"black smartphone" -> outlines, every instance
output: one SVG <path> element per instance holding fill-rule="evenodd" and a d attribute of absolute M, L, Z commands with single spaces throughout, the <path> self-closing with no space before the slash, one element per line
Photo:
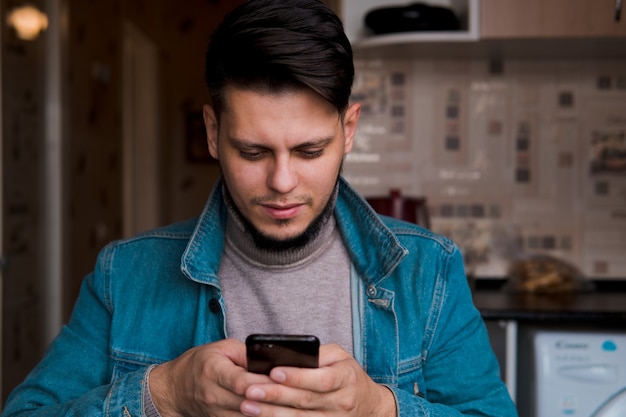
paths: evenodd
<path fill-rule="evenodd" d="M 262 334 L 252 334 L 246 338 L 247 363 L 248 371 L 261 374 L 269 374 L 274 367 L 281 366 L 287 366 L 305 368 L 317 368 L 319 365 L 319 349 L 320 343 L 318 337 L 311 335 Z"/>

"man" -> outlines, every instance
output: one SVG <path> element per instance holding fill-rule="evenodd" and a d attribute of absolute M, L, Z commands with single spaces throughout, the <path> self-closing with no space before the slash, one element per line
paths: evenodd
<path fill-rule="evenodd" d="M 43 360 L 8 400 L 4 415 L 149 416 L 450 416 L 473 415 L 507 417 L 517 415 L 502 381 L 480 316 L 472 304 L 458 250 L 451 241 L 411 224 L 377 216 L 340 176 L 343 157 L 351 150 L 360 112 L 359 103 L 348 103 L 354 72 L 350 46 L 337 17 L 318 0 L 252 0 L 233 11 L 217 30 L 207 51 L 206 76 L 212 103 L 204 108 L 209 151 L 219 160 L 223 173 L 199 218 L 108 245 L 101 253 L 94 272 L 86 278 L 72 316 Z M 251 333 L 316 334 L 322 341 L 318 370 L 277 366 L 268 376 L 247 372 L 244 338 Z"/>

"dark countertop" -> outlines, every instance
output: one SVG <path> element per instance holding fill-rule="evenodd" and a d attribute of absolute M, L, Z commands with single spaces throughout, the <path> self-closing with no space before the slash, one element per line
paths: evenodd
<path fill-rule="evenodd" d="M 595 291 L 575 293 L 553 294 L 538 294 L 507 291 L 483 285 L 477 285 L 473 295 L 475 304 L 485 320 L 516 320 L 522 322 L 544 323 L 548 322 L 557 323 L 617 326 L 626 326 L 626 292 L 623 287 L 626 286 L 626 281 L 614 284 L 606 285 L 600 282 Z"/>

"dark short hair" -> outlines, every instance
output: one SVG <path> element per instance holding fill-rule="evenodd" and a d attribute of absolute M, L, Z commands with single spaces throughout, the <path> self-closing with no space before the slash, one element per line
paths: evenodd
<path fill-rule="evenodd" d="M 352 50 L 340 20 L 332 10 L 319 0 L 249 0 L 228 14 L 213 35 L 205 57 L 205 78 L 216 114 L 220 115 L 224 105 L 224 88 L 228 85 L 261 91 L 274 92 L 310 88 L 331 104 L 342 114 L 348 107 L 354 75 L 354 68 Z"/>

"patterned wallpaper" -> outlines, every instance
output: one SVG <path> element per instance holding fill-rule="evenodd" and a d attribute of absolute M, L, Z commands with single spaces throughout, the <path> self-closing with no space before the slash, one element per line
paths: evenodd
<path fill-rule="evenodd" d="M 363 110 L 353 152 L 346 158 L 345 175 L 366 196 L 388 195 L 390 188 L 400 189 L 404 195 L 426 197 L 429 203 L 433 229 L 456 240 L 464 251 L 468 265 L 477 276 L 501 278 L 506 276 L 512 260 L 534 255 L 550 255 L 575 265 L 586 278 L 622 280 L 626 277 L 626 63 L 623 59 L 515 60 L 458 59 L 452 60 L 359 61 L 353 99 L 363 102 Z"/>

